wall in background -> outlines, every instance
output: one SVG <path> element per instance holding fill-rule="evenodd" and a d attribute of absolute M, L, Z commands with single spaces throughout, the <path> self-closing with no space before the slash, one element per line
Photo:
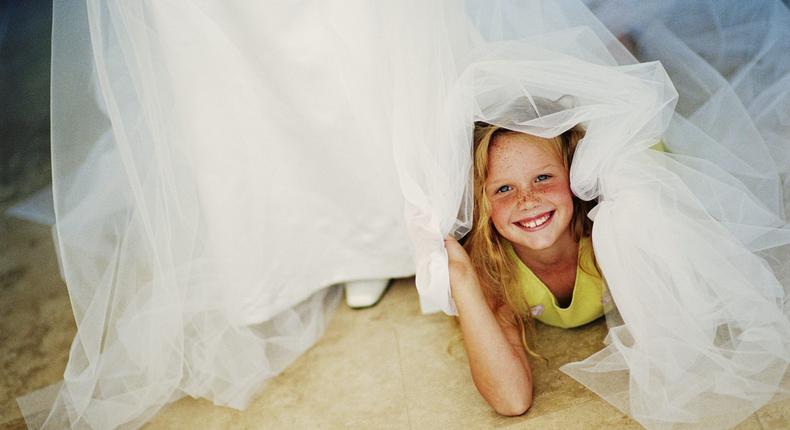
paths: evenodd
<path fill-rule="evenodd" d="M 52 10 L 51 0 L 1 0 L 0 5 L 0 205 L 19 199 L 47 185 L 51 178 L 50 155 L 49 95 Z"/>

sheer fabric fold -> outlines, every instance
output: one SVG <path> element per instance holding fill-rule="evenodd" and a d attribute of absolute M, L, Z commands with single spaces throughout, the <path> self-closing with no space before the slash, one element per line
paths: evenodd
<path fill-rule="evenodd" d="M 242 409 L 275 376 L 315 342 L 340 296 L 330 285 L 345 281 L 410 276 L 413 268 L 389 137 L 387 89 L 374 84 L 387 78 L 386 66 L 366 54 L 376 45 L 373 39 L 353 40 L 350 35 L 371 33 L 367 9 L 348 14 L 337 4 L 326 3 L 307 8 L 248 2 L 121 2 L 92 0 L 54 2 L 52 98 L 54 194 L 57 219 L 55 234 L 62 273 L 67 284 L 78 329 L 62 385 L 19 400 L 24 414 L 32 428 L 138 428 L 164 405 L 183 396 L 204 397 L 218 404 Z"/>
<path fill-rule="evenodd" d="M 653 17 L 629 16 L 639 30 L 620 29 L 618 35 L 632 40 L 643 63 L 637 63 L 601 24 L 575 2 L 491 3 L 488 7 L 467 2 L 470 11 L 487 11 L 469 19 L 475 24 L 469 50 L 460 56 L 447 51 L 444 64 L 435 59 L 421 76 L 455 76 L 452 86 L 443 81 L 436 98 L 408 110 L 394 129 L 411 128 L 410 138 L 399 140 L 396 152 L 410 229 L 416 246 L 417 284 L 426 303 L 453 314 L 442 238 L 447 234 L 463 235 L 470 226 L 472 205 L 470 201 L 471 133 L 474 120 L 550 138 L 580 123 L 587 129 L 571 168 L 571 188 L 579 198 L 599 201 L 592 213 L 594 251 L 616 308 L 611 312 L 605 348 L 582 362 L 565 364 L 564 371 L 648 428 L 730 428 L 767 403 L 788 394 L 787 368 L 790 360 L 790 325 L 786 306 L 790 236 L 786 213 L 788 154 L 787 116 L 776 112 L 775 99 L 786 99 L 788 67 L 779 52 L 789 39 L 785 36 L 787 8 L 775 1 L 739 8 L 736 2 L 705 3 L 689 12 L 682 1 L 669 8 L 656 7 Z M 613 29 L 622 7 L 641 8 L 636 3 L 604 2 L 595 9 L 606 21 L 610 10 Z M 418 44 L 403 50 L 405 59 L 394 64 L 408 70 Z M 693 26 L 697 19 L 722 25 L 705 34 L 706 26 Z M 669 150 L 667 154 L 650 149 L 661 140 Z M 671 23 L 687 34 L 669 31 Z M 437 29 L 433 39 L 445 37 Z"/>

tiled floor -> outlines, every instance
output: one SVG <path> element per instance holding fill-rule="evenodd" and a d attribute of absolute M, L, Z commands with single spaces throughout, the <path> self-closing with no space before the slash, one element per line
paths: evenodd
<path fill-rule="evenodd" d="M 187 398 L 174 403 L 153 419 L 145 429 L 345 429 L 443 429 L 528 428 L 551 429 L 638 429 L 639 425 L 557 370 L 564 363 L 585 357 L 599 348 L 607 327 L 602 321 L 572 331 L 539 326 L 537 347 L 549 363 L 535 362 L 535 404 L 523 417 L 509 418 L 498 416 L 486 405 L 473 386 L 456 321 L 441 314 L 421 316 L 413 279 L 398 280 L 376 308 L 353 311 L 341 305 L 322 339 L 263 390 L 262 394 L 243 412 L 216 406 L 204 400 Z M 0 216 L 0 429 L 25 428 L 13 398 L 61 379 L 74 329 L 67 292 L 59 278 L 48 227 Z M 741 425 L 737 429 L 790 429 L 790 401 L 767 406 Z"/>

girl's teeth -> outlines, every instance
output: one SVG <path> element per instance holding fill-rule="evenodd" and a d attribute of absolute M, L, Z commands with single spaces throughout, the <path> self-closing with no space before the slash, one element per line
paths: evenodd
<path fill-rule="evenodd" d="M 551 214 L 547 214 L 542 217 L 538 219 L 529 221 L 525 223 L 522 223 L 522 226 L 524 226 L 528 228 L 534 228 L 541 225 L 546 222 L 549 218 Z"/>

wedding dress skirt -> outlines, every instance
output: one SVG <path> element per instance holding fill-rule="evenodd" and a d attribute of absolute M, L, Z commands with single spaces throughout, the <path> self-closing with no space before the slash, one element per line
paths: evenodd
<path fill-rule="evenodd" d="M 344 281 L 412 276 L 414 269 L 390 140 L 389 89 L 377 84 L 388 75 L 387 65 L 369 53 L 376 40 L 352 40 L 348 35 L 372 33 L 363 8 L 353 14 L 331 4 L 303 8 L 259 2 L 56 1 L 54 8 L 52 104 L 54 191 L 57 220 L 55 236 L 62 274 L 67 283 L 78 328 L 61 390 L 55 388 L 20 402 L 32 428 L 137 428 L 165 404 L 182 396 L 205 397 L 220 405 L 244 409 L 261 388 L 318 339 L 340 293 L 326 287 Z"/>
<path fill-rule="evenodd" d="M 584 361 L 566 365 L 563 370 L 650 429 L 730 427 L 787 390 L 786 372 L 790 355 L 790 326 L 785 291 L 790 283 L 790 228 L 787 223 L 789 126 L 787 65 L 770 51 L 787 45 L 787 7 L 767 1 L 769 23 L 735 22 L 720 48 L 738 42 L 733 52 L 710 47 L 702 33 L 678 34 L 671 25 L 639 26 L 637 32 L 607 13 L 608 3 L 590 3 L 605 21 L 636 40 L 639 55 L 658 62 L 639 63 L 580 1 L 482 1 L 317 2 L 300 5 L 217 1 L 156 2 L 87 0 L 83 3 L 56 1 L 53 34 L 53 160 L 57 250 L 79 329 L 62 384 L 19 401 L 32 428 L 137 428 L 167 403 L 185 395 L 204 397 L 220 404 L 243 409 L 262 386 L 316 340 L 336 299 L 326 286 L 340 281 L 416 274 L 423 310 L 455 313 L 449 288 L 443 237 L 468 231 L 471 220 L 471 134 L 474 121 L 482 120 L 540 136 L 554 136 L 581 122 L 587 130 L 571 169 L 572 190 L 583 199 L 597 199 L 592 244 L 616 308 L 609 313 L 610 332 L 604 349 Z M 716 2 L 711 9 L 721 19 L 738 15 L 737 2 Z M 671 21 L 671 10 L 646 10 L 652 17 L 633 16 L 633 22 Z M 661 139 L 669 149 L 668 155 L 649 149 Z"/>

